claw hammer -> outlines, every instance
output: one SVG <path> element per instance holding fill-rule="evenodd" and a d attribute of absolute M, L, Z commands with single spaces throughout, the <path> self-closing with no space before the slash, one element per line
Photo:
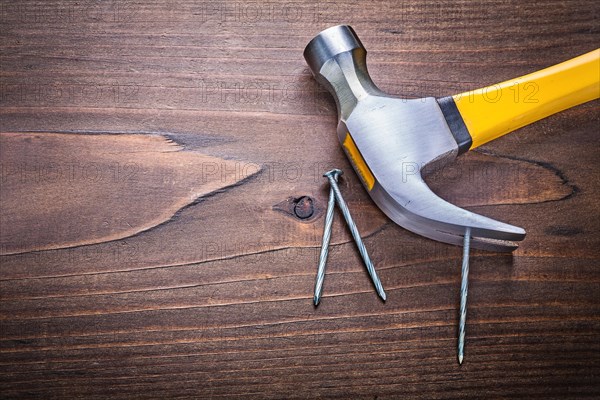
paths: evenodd
<path fill-rule="evenodd" d="M 304 56 L 316 80 L 327 88 L 335 99 L 339 118 L 337 133 L 343 148 L 371 198 L 390 219 L 408 230 L 432 239 L 462 246 L 465 229 L 469 228 L 472 247 L 496 251 L 512 251 L 525 236 L 524 229 L 473 213 L 448 203 L 433 193 L 421 177 L 429 171 L 442 167 L 463 153 L 526 125 L 563 110 L 600 97 L 600 49 L 536 72 L 484 88 L 444 98 L 403 99 L 386 94 L 375 85 L 369 75 L 366 63 L 366 50 L 351 26 L 341 25 L 324 30 L 311 40 L 304 52 Z M 537 90 L 536 102 L 515 102 L 510 89 L 525 92 Z"/>

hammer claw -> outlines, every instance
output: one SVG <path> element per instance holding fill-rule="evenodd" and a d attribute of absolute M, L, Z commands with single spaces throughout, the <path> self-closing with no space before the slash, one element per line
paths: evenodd
<path fill-rule="evenodd" d="M 370 193 L 372 198 L 388 217 L 398 224 L 411 231 L 435 240 L 456 245 L 462 245 L 465 230 L 468 226 L 471 230 L 472 244 L 473 248 L 503 252 L 511 252 L 519 246 L 514 242 L 523 240 L 525 233 L 524 229 L 489 218 L 458 207 L 444 200 L 431 191 L 419 174 L 415 174 L 400 185 L 395 185 L 382 176 L 374 186 Z"/>

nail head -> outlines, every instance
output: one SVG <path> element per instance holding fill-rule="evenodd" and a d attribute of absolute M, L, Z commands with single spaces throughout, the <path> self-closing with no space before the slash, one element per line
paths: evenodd
<path fill-rule="evenodd" d="M 325 177 L 333 177 L 335 180 L 335 178 L 343 175 L 343 171 L 339 169 L 335 168 L 322 175 Z"/>

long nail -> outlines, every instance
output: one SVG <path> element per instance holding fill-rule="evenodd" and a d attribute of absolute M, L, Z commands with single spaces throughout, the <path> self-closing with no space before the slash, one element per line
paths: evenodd
<path fill-rule="evenodd" d="M 314 293 L 314 305 L 317 306 L 320 300 L 322 292 L 325 273 L 325 268 L 328 255 L 328 250 L 331 236 L 335 202 L 335 197 L 333 189 L 330 187 L 329 197 L 325 219 L 325 223 L 322 241 L 321 251 L 319 261 Z M 336 182 L 339 175 L 338 170 L 333 170 L 327 173 L 331 173 Z"/>
<path fill-rule="evenodd" d="M 470 239 L 471 227 L 466 227 L 464 238 L 462 268 L 462 277 L 460 295 L 460 316 L 459 327 L 458 350 L 458 358 L 459 364 L 462 364 L 464 356 L 465 327 L 466 323 L 467 303 L 468 285 L 469 263 L 469 255 Z"/>
<path fill-rule="evenodd" d="M 329 180 L 332 190 L 333 189 L 336 201 L 341 210 L 358 248 L 359 252 L 362 257 L 368 272 L 372 280 L 378 294 L 385 302 L 386 299 L 386 295 L 379 278 L 370 259 L 366 249 L 363 243 L 357 228 L 351 216 L 348 208 L 342 196 L 337 183 L 329 173 L 325 174 L 325 175 Z M 343 171 L 338 170 L 340 176 Z"/>

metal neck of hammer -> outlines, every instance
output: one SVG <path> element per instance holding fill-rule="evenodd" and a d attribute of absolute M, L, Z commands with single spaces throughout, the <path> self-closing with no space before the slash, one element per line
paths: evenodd
<path fill-rule="evenodd" d="M 340 120 L 348 117 L 360 99 L 370 95 L 379 95 L 383 94 L 376 86 L 369 76 L 366 64 L 366 50 L 350 26 L 341 25 L 327 29 L 320 33 L 309 43 L 304 52 L 304 56 L 316 80 L 324 86 L 334 96 L 338 109 Z"/>

